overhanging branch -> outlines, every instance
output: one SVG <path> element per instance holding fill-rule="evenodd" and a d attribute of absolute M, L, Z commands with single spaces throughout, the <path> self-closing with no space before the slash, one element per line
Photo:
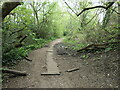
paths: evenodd
<path fill-rule="evenodd" d="M 115 2 L 109 2 L 109 5 L 107 6 L 97 6 L 85 8 L 78 14 L 76 15 L 78 16 L 82 14 L 83 12 L 91 9 L 100 8 L 106 9 L 106 10 L 110 8 Z"/>
<path fill-rule="evenodd" d="M 17 2 L 7 2 L 3 3 L 2 8 L 2 19 L 3 19 L 15 8 L 19 5 L 21 5 L 21 2 L 18 2 L 22 0 L 17 0 Z"/>
<path fill-rule="evenodd" d="M 63 0 L 64 2 L 68 7 L 69 9 L 70 7 L 71 11 L 77 15 L 77 14 L 68 4 L 65 0 Z"/>

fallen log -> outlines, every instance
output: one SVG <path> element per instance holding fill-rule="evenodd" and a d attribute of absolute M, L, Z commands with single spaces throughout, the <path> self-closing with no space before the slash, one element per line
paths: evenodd
<path fill-rule="evenodd" d="M 93 46 L 95 44 L 91 44 L 79 50 L 76 51 L 79 52 L 88 48 Z"/>
<path fill-rule="evenodd" d="M 2 69 L 3 74 L 4 73 L 7 73 L 14 74 L 18 76 L 26 76 L 28 74 L 24 71 L 23 73 L 23 71 L 19 71 L 10 69 Z"/>
<path fill-rule="evenodd" d="M 76 51 L 79 52 L 87 49 L 91 47 L 98 48 L 102 48 L 100 49 L 106 48 L 104 47 L 110 44 L 119 44 L 120 42 L 106 42 L 108 43 L 96 44 L 91 44 L 79 50 Z"/>
<path fill-rule="evenodd" d="M 119 44 L 120 42 L 120 41 L 115 41 L 117 42 L 109 42 L 101 44 L 95 44 L 93 45 L 99 46 L 104 45 L 115 44 Z"/>

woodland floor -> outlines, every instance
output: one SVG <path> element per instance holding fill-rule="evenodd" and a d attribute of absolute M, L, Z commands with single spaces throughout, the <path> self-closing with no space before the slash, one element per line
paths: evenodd
<path fill-rule="evenodd" d="M 30 62 L 25 60 L 19 61 L 21 62 L 17 65 L 16 65 L 14 69 L 22 71 L 26 71 L 29 75 L 25 76 L 13 77 L 7 78 L 3 83 L 3 88 L 117 88 L 118 86 L 118 60 L 119 56 L 117 50 L 107 52 L 107 53 L 96 54 L 92 53 L 87 53 L 87 54 L 89 57 L 85 59 L 86 58 L 82 58 L 83 55 L 86 55 L 86 53 L 76 53 L 73 51 L 69 49 L 65 49 L 64 47 L 65 47 L 64 43 L 60 42 L 62 43 L 57 43 L 54 47 L 54 54 L 53 56 L 54 60 L 58 65 L 59 69 L 61 72 L 61 74 L 59 75 L 46 75 L 48 76 L 41 75 L 41 73 L 46 71 L 46 52 L 49 48 L 50 47 L 46 47 L 32 51 L 29 55 L 29 58 L 32 59 L 32 62 Z M 79 67 L 80 69 L 76 71 L 71 72 L 67 72 L 65 71 L 73 68 L 76 68 Z M 49 45 L 53 45 L 51 44 L 57 42 L 61 39 L 58 39 L 54 41 Z"/>

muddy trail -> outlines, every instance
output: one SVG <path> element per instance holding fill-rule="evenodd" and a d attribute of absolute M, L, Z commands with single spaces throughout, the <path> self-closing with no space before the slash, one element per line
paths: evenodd
<path fill-rule="evenodd" d="M 84 53 L 79 53 L 79 54 L 72 50 L 66 48 L 65 44 L 62 41 L 62 39 L 57 39 L 50 43 L 48 47 L 46 47 L 32 51 L 31 53 L 30 51 L 29 58 L 33 61 L 31 62 L 24 60 L 20 61 L 19 64 L 14 67 L 14 69 L 22 71 L 26 71 L 28 74 L 27 76 L 11 77 L 6 79 L 3 83 L 3 88 L 118 88 L 118 61 L 119 55 L 118 55 L 116 50 L 105 53 L 95 54 L 92 53 L 86 54 L 90 57 L 84 58 L 83 56 L 87 55 Z M 55 68 L 56 71 L 60 73 L 60 75 L 41 75 L 42 73 L 47 72 L 48 68 L 52 68 L 51 67 Z M 53 64 L 48 67 L 47 59 L 48 51 L 49 50 L 51 50 L 52 54 L 51 58 L 53 63 L 56 63 L 57 67 L 57 71 L 56 68 Z M 72 71 L 69 71 L 73 69 L 77 69 Z"/>

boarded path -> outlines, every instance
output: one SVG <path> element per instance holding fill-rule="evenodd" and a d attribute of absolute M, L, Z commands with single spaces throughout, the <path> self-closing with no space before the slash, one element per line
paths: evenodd
<path fill-rule="evenodd" d="M 46 61 L 47 67 L 47 72 L 43 73 L 40 74 L 42 75 L 60 75 L 60 72 L 57 64 L 53 59 L 53 46 L 58 43 L 62 41 L 64 39 L 57 39 L 57 42 L 52 42 L 49 49 L 48 48 Z"/>

